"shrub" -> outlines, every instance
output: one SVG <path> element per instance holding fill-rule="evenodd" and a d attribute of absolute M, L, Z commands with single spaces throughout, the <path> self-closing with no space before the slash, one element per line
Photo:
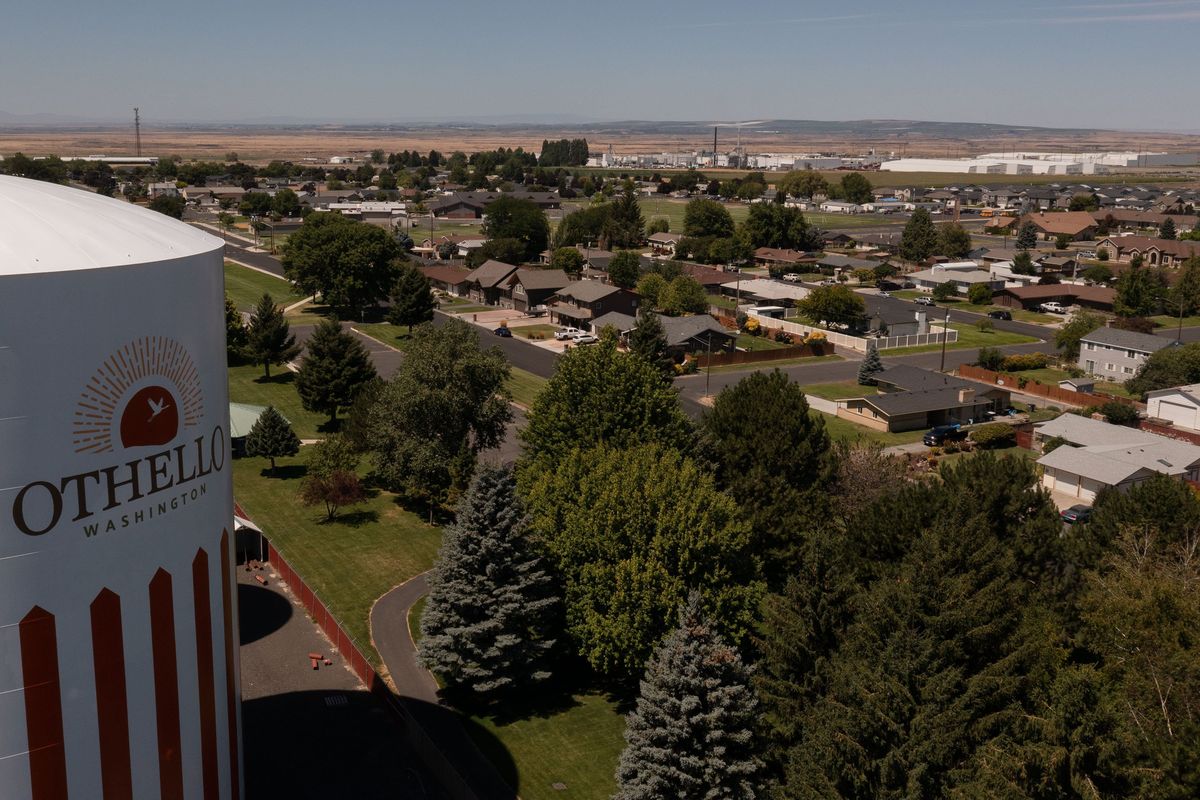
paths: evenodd
<path fill-rule="evenodd" d="M 994 322 L 989 318 L 985 318 L 978 321 L 976 324 L 977 329 L 982 332 L 989 332 L 994 330 Z"/>
<path fill-rule="evenodd" d="M 1067 440 L 1060 436 L 1055 436 L 1045 442 L 1042 450 L 1043 454 L 1047 454 L 1061 446 L 1068 444 Z"/>
<path fill-rule="evenodd" d="M 932 298 L 939 301 L 945 301 L 957 297 L 958 293 L 954 284 L 949 281 L 939 284 L 932 290 Z"/>
<path fill-rule="evenodd" d="M 979 283 L 971 286 L 968 295 L 969 302 L 974 305 L 986 305 L 991 302 L 992 294 L 991 288 L 987 284 Z"/>
<path fill-rule="evenodd" d="M 1049 356 L 1044 353 L 1025 353 L 1011 355 L 1004 357 L 1002 363 L 1002 370 L 1015 372 L 1045 368 L 1049 363 Z"/>
<path fill-rule="evenodd" d="M 1134 407 L 1115 401 L 1109 401 L 1100 406 L 1098 410 L 1110 424 L 1130 426 L 1136 424 L 1138 417 L 1138 412 Z"/>
<path fill-rule="evenodd" d="M 1109 260 L 1109 254 L 1107 248 L 1102 248 L 1097 249 L 1097 259 L 1102 262 L 1105 262 Z"/>
<path fill-rule="evenodd" d="M 990 347 L 985 347 L 979 349 L 977 360 L 977 365 L 984 369 L 995 371 L 1000 370 L 1005 358 L 1004 354 L 997 348 Z"/>
<path fill-rule="evenodd" d="M 1005 423 L 995 422 L 983 425 L 974 429 L 970 433 L 970 439 L 983 448 L 1007 447 L 1015 444 L 1016 438 L 1015 430 Z"/>

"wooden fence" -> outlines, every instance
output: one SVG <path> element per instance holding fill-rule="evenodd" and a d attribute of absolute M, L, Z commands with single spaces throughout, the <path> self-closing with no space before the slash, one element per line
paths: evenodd
<path fill-rule="evenodd" d="M 1120 397 L 1099 392 L 1093 393 L 1083 393 L 1064 389 L 1029 379 L 1022 380 L 1018 374 L 996 372 L 972 365 L 963 365 L 958 368 L 958 375 L 961 377 L 1008 388 L 1015 392 L 1045 398 L 1051 401 L 1079 407 L 1090 406 L 1112 401 L 1128 405 L 1140 410 L 1145 410 L 1145 405 L 1128 397 Z"/>
<path fill-rule="evenodd" d="M 1200 445 L 1200 433 L 1193 432 L 1182 430 L 1170 425 L 1165 425 L 1144 419 L 1139 421 L 1139 425 L 1140 429 L 1166 437 L 1195 444 Z"/>

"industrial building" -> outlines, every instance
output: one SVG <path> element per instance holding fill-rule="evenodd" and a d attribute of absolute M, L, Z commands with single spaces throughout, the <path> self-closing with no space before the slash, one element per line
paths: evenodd
<path fill-rule="evenodd" d="M 223 299 L 222 240 L 147 209 L 65 186 L 0 176 L 0 521 L 0 797 L 10 800 L 155 797 L 241 797 L 240 696 L 231 472 Z"/>
<path fill-rule="evenodd" d="M 1192 166 L 1200 164 L 1200 154 L 1115 152 L 1071 153 L 1037 152 L 1009 152 L 1005 153 L 990 153 L 964 158 L 904 158 L 885 161 L 880 164 L 880 170 L 896 172 L 929 172 L 979 174 L 1027 175 L 1068 175 L 1105 174 L 1115 167 L 1126 168 L 1175 166 Z"/>

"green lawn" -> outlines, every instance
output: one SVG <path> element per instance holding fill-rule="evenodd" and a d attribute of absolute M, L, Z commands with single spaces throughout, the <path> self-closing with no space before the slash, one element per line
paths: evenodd
<path fill-rule="evenodd" d="M 614 772 L 623 746 L 624 719 L 613 702 L 601 694 L 582 692 L 571 696 L 559 707 L 515 720 L 500 720 L 484 716 L 471 716 L 465 728 L 482 751 L 525 800 L 558 800 L 563 797 L 581 800 L 607 800 L 615 790 Z M 408 626 L 415 643 L 420 639 L 420 619 L 427 601 L 423 597 L 410 610 Z M 560 790 L 553 788 L 554 783 L 562 783 L 567 788 Z"/>
<path fill-rule="evenodd" d="M 761 362 L 715 366 L 710 369 L 713 373 L 768 370 L 778 368 L 829 361 L 840 361 L 844 359 L 840 356 L 832 354 L 828 355 L 780 359 Z M 699 372 L 702 376 L 706 370 L 702 368 Z"/>
<path fill-rule="evenodd" d="M 240 311 L 252 311 L 264 293 L 270 294 L 279 305 L 287 306 L 303 298 L 293 290 L 289 281 L 227 261 L 224 263 L 225 291 Z"/>
<path fill-rule="evenodd" d="M 1048 367 L 1043 369 L 1021 371 L 1014 374 L 1052 386 L 1056 386 L 1059 381 L 1068 379 L 1070 376 L 1065 370 Z M 1095 390 L 1118 396 L 1140 399 L 1140 396 L 1129 393 L 1123 385 L 1118 383 L 1098 380 L 1095 383 Z"/>
<path fill-rule="evenodd" d="M 232 366 L 228 370 L 230 401 L 261 406 L 273 406 L 291 422 L 294 431 L 302 439 L 322 438 L 325 434 L 317 429 L 327 421 L 327 417 L 304 410 L 294 383 L 295 374 L 280 366 L 272 366 L 270 379 L 263 381 L 263 369 L 261 365 Z"/>
<path fill-rule="evenodd" d="M 441 294 L 436 298 L 439 308 L 450 310 L 463 306 L 472 305 L 469 299 L 448 294 Z"/>
<path fill-rule="evenodd" d="M 233 465 L 235 495 L 240 503 L 297 572 L 318 595 L 376 666 L 382 664 L 370 641 L 369 612 L 374 601 L 395 586 L 430 568 L 440 543 L 440 528 L 427 526 L 419 516 L 402 508 L 389 493 L 378 493 L 362 505 L 343 511 L 339 519 L 322 525 L 323 509 L 302 506 L 297 497 L 309 448 L 302 448 L 299 457 L 277 459 L 280 477 L 263 476 L 268 460 L 259 458 L 239 459 Z"/>
<path fill-rule="evenodd" d="M 515 326 L 511 328 L 513 335 L 528 339 L 533 337 L 534 334 L 540 334 L 542 339 L 552 338 L 554 332 L 558 330 L 557 326 L 549 324 L 538 324 L 526 326 Z"/>
<path fill-rule="evenodd" d="M 476 736 L 476 744 L 496 765 L 504 765 L 511 759 L 517 775 L 507 775 L 516 784 L 515 788 L 523 800 L 607 800 L 616 789 L 614 774 L 619 756 L 624 746 L 623 735 L 625 724 L 614 703 L 602 695 L 581 694 L 571 697 L 571 707 L 546 715 L 534 715 L 522 720 L 501 723 L 483 716 L 472 719 L 494 737 Z M 552 786 L 557 783 L 565 784 L 566 789 L 558 790 Z M 506 752 L 496 752 L 497 739 Z"/>
<path fill-rule="evenodd" d="M 287 320 L 292 325 L 316 325 L 325 320 L 332 311 L 330 306 L 313 302 L 309 302 L 287 313 Z"/>
<path fill-rule="evenodd" d="M 832 400 L 847 398 L 863 397 L 876 394 L 878 390 L 871 386 L 862 386 L 855 382 L 842 382 L 806 385 L 800 387 L 804 393 L 825 399 Z"/>
<path fill-rule="evenodd" d="M 548 379 L 519 368 L 511 367 L 511 375 L 507 387 L 512 395 L 513 401 L 527 407 L 531 406 L 536 396 L 547 383 Z"/>
<path fill-rule="evenodd" d="M 464 314 L 498 310 L 497 307 L 482 305 L 468 305 L 470 304 L 443 309 L 449 314 Z"/>
<path fill-rule="evenodd" d="M 947 345 L 948 350 L 988 347 L 995 347 L 1036 342 L 1037 338 L 1002 330 L 981 331 L 975 324 L 951 322 L 949 326 L 959 332 L 958 340 Z M 883 357 L 890 357 L 938 351 L 943 347 L 939 343 L 919 346 L 881 350 Z"/>
<path fill-rule="evenodd" d="M 795 346 L 774 341 L 764 336 L 752 336 L 745 334 L 738 334 L 735 344 L 739 348 L 751 352 L 785 348 Z"/>
<path fill-rule="evenodd" d="M 355 323 L 353 327 L 362 333 L 390 347 L 400 350 L 404 350 L 409 340 L 409 334 L 407 326 L 395 326 L 386 322 L 379 323 Z"/>
<path fill-rule="evenodd" d="M 921 441 L 925 431 L 919 430 L 900 433 L 888 433 L 873 430 L 823 412 L 813 411 L 812 413 L 820 416 L 824 421 L 831 439 L 838 441 L 844 440 L 849 441 L 862 440 L 878 443 L 885 447 Z"/>
<path fill-rule="evenodd" d="M 709 294 L 707 297 L 708 302 L 715 307 L 731 311 L 736 310 L 736 299 L 728 296 L 713 294 Z"/>
<path fill-rule="evenodd" d="M 1149 317 L 1157 326 L 1171 330 L 1176 330 L 1180 324 L 1179 316 L 1159 315 Z M 1200 316 L 1185 316 L 1182 320 L 1182 324 L 1183 328 L 1200 326 Z"/>

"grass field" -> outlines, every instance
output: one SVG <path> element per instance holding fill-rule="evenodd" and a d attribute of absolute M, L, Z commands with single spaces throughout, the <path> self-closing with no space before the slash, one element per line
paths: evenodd
<path fill-rule="evenodd" d="M 278 305 L 287 306 L 303 298 L 293 290 L 289 282 L 280 278 L 226 261 L 224 265 L 225 291 L 240 311 L 252 311 L 264 293 L 270 294 Z"/>
<path fill-rule="evenodd" d="M 902 225 L 905 221 L 886 216 L 865 214 L 857 215 L 830 214 L 818 212 L 804 212 L 805 221 L 824 229 L 840 228 L 875 227 L 883 225 Z M 657 218 L 664 218 L 668 220 L 671 232 L 682 233 L 684 226 L 684 215 L 688 200 L 656 196 L 640 197 L 639 201 L 644 218 L 648 222 Z M 726 207 L 736 225 L 748 216 L 750 205 L 742 203 L 726 203 Z"/>
<path fill-rule="evenodd" d="M 545 378 L 516 367 L 512 367 L 510 377 L 507 386 L 512 396 L 513 401 L 526 407 L 531 406 L 536 396 L 549 380 Z"/>
<path fill-rule="evenodd" d="M 511 329 L 514 335 L 527 339 L 532 338 L 534 334 L 540 334 L 542 339 L 551 338 L 554 332 L 558 330 L 557 326 L 549 324 L 535 324 L 537 325 L 517 326 Z"/>
<path fill-rule="evenodd" d="M 233 466 L 235 496 L 295 570 L 299 572 L 377 667 L 381 662 L 370 642 L 369 612 L 374 601 L 395 586 L 430 568 L 441 540 L 440 529 L 426 525 L 420 516 L 402 508 L 389 493 L 378 493 L 362 505 L 343 511 L 337 521 L 322 524 L 323 510 L 301 505 L 297 497 L 309 448 L 303 448 L 296 458 L 277 459 L 279 477 L 263 476 L 268 460 L 259 458 L 238 459 Z"/>
<path fill-rule="evenodd" d="M 1180 324 L 1179 316 L 1157 315 L 1149 318 L 1159 327 L 1171 330 L 1176 330 Z M 1200 315 L 1194 316 L 1185 316 L 1182 320 L 1182 327 L 1186 328 L 1200 326 Z"/>
<path fill-rule="evenodd" d="M 958 340 L 947 345 L 948 350 L 995 347 L 1036 342 L 1037 338 L 1002 330 L 980 331 L 974 324 L 951 322 L 949 326 L 959 332 Z M 881 350 L 881 355 L 885 357 L 899 356 L 939 351 L 943 345 L 937 344 Z"/>
<path fill-rule="evenodd" d="M 404 350 L 409 340 L 408 328 L 404 326 L 395 326 L 386 322 L 378 323 L 355 323 L 353 327 L 362 333 L 390 347 L 400 350 Z"/>
<path fill-rule="evenodd" d="M 294 383 L 295 375 L 284 367 L 276 366 L 272 367 L 270 379 L 263 381 L 263 369 L 261 365 L 247 365 L 228 368 L 229 392 L 231 402 L 235 402 L 261 406 L 273 406 L 291 422 L 293 430 L 302 439 L 322 438 L 326 433 L 317 429 L 327 421 L 327 417 L 304 410 Z"/>
<path fill-rule="evenodd" d="M 831 438 L 836 441 L 852 441 L 861 440 L 878 443 L 885 447 L 919 442 L 926 431 L 921 430 L 898 433 L 889 433 L 872 430 L 849 421 L 822 412 L 814 411 L 809 413 L 817 415 L 824 420 L 828 432 Z"/>
<path fill-rule="evenodd" d="M 852 381 L 843 382 L 805 385 L 800 388 L 806 394 L 830 400 L 859 397 L 876 394 L 878 390 L 871 386 L 864 386 Z"/>
<path fill-rule="evenodd" d="M 746 364 L 735 364 L 711 367 L 714 374 L 732 372 L 769 371 L 776 368 L 824 362 L 845 360 L 840 356 L 831 354 L 829 355 L 782 359 Z M 701 369 L 699 374 L 703 375 L 706 370 Z"/>
<path fill-rule="evenodd" d="M 1042 369 L 1021 371 L 1013 374 L 1054 386 L 1060 381 L 1070 377 L 1065 370 L 1047 367 Z M 1122 384 L 1104 381 L 1096 381 L 1095 390 L 1118 396 L 1140 399 L 1140 396 L 1129 393 Z"/>
<path fill-rule="evenodd" d="M 739 334 L 736 339 L 735 343 L 737 348 L 752 352 L 766 350 L 779 349 L 793 346 L 771 340 L 764 336 L 752 336 L 745 334 Z"/>

